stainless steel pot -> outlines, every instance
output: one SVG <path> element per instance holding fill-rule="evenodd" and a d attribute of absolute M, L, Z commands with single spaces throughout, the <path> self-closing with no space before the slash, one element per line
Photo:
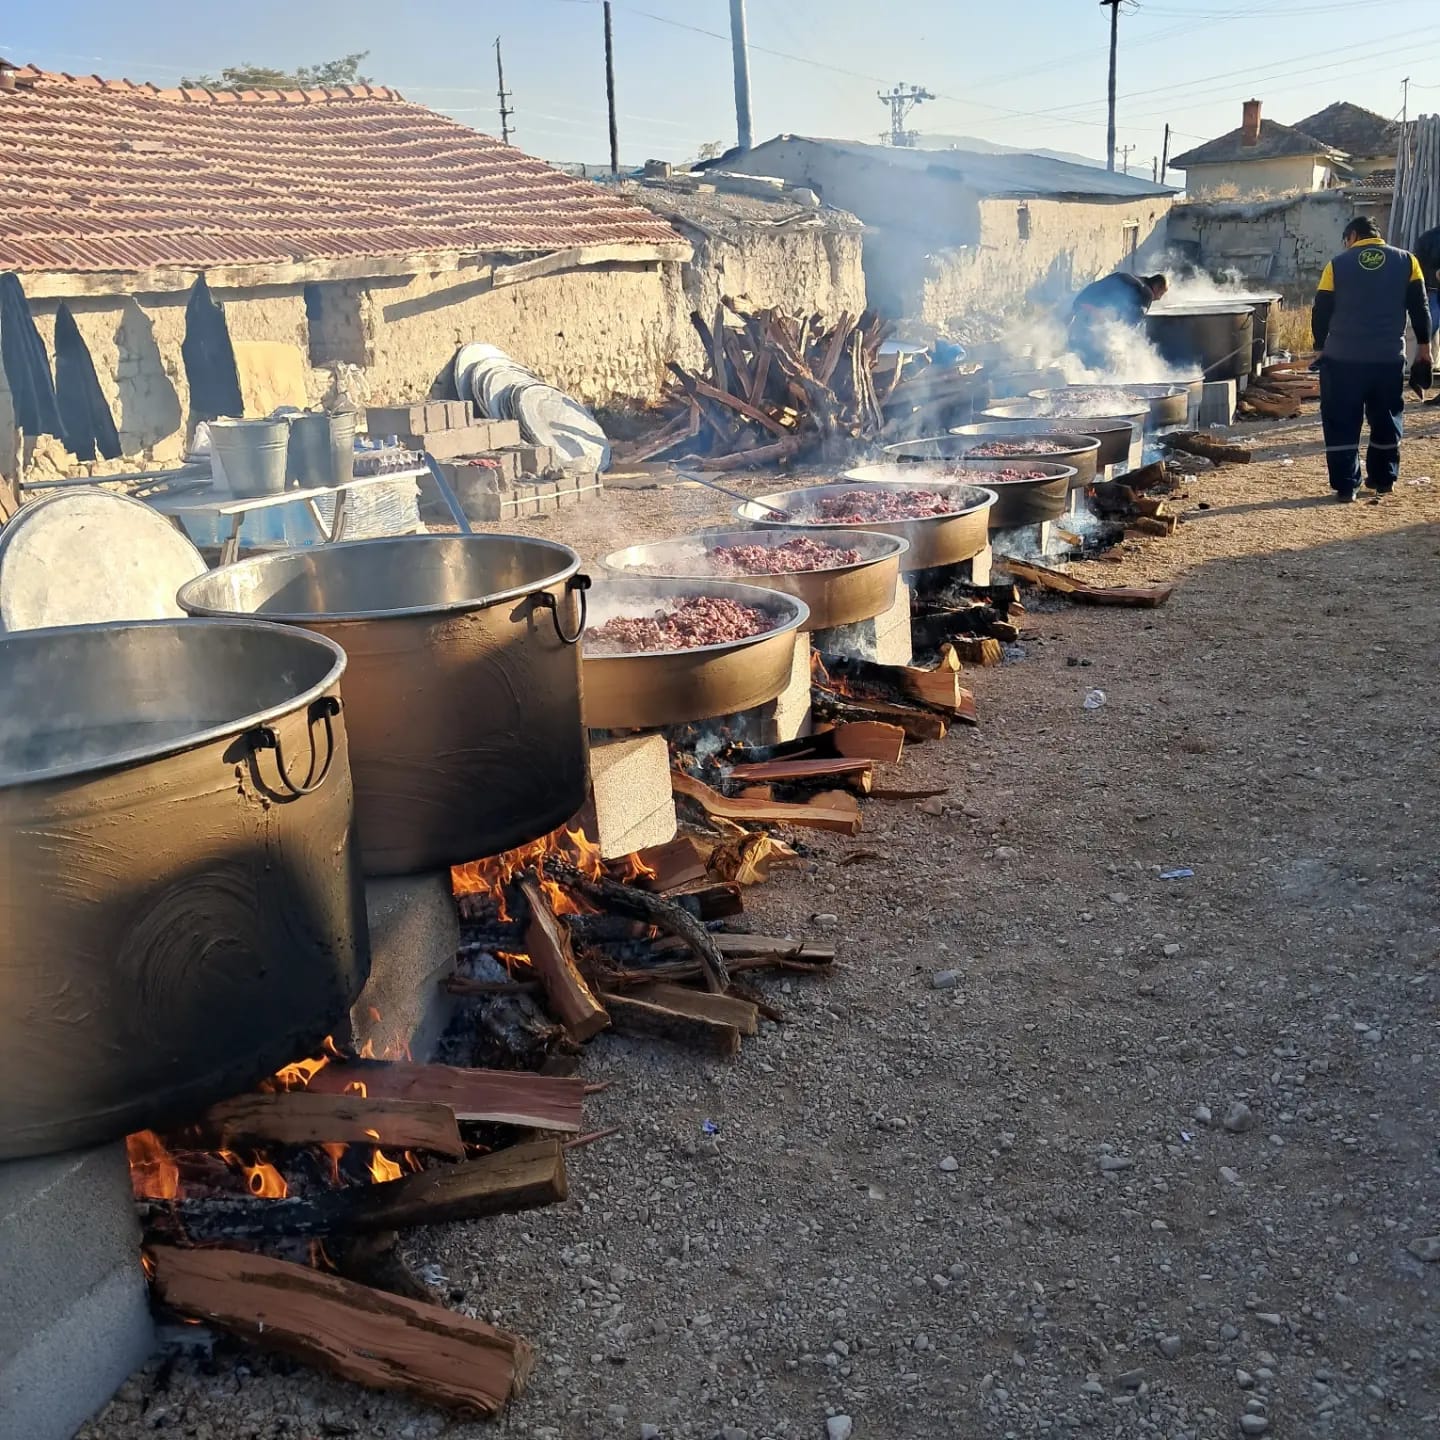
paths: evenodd
<path fill-rule="evenodd" d="M 887 446 L 885 452 L 892 460 L 903 463 L 970 457 L 978 459 L 999 458 L 974 455 L 975 451 L 993 442 L 1038 441 L 1045 447 L 1033 453 L 1009 457 L 1006 463 L 1054 463 L 1073 467 L 1077 473 L 1071 483 L 1072 488 L 1085 488 L 1095 480 L 1100 441 L 1085 433 L 1040 429 L 1038 421 L 1036 428 L 1026 431 L 995 425 L 976 424 L 957 427 L 947 435 Z"/>
<path fill-rule="evenodd" d="M 990 417 L 970 426 L 956 427 L 954 434 L 992 433 L 1001 438 L 1014 435 L 1076 434 L 1093 438 L 1099 445 L 1093 460 L 1096 474 L 1107 466 L 1127 461 L 1137 429 L 1129 419 L 1084 417 L 1062 418 L 1012 418 L 1000 413 L 1002 404 L 1029 408 L 1031 401 L 995 402 L 984 414 Z M 1067 460 L 1072 464 L 1083 474 L 1083 467 L 1074 460 Z"/>
<path fill-rule="evenodd" d="M 1166 361 L 1174 365 L 1199 367 L 1204 379 L 1212 381 L 1243 377 L 1250 373 L 1253 363 L 1254 312 L 1252 304 L 1242 301 L 1153 309 L 1146 317 L 1146 332 Z"/>
<path fill-rule="evenodd" d="M 210 573 L 181 588 L 179 603 L 194 615 L 253 615 L 319 632 L 342 646 L 349 658 L 346 691 L 360 839 L 367 875 L 417 873 L 499 853 L 550 832 L 581 809 L 588 790 L 588 750 L 581 710 L 579 638 L 584 622 L 583 593 L 589 584 L 572 549 L 549 541 L 504 535 L 429 535 L 355 542 L 252 558 Z"/>
<path fill-rule="evenodd" d="M 1073 466 L 1030 461 L 1029 456 L 1010 459 L 968 459 L 927 467 L 922 463 L 860 466 L 844 473 L 847 479 L 869 484 L 929 487 L 932 482 L 955 482 L 955 464 L 985 484 L 997 497 L 988 512 L 988 528 L 991 533 L 1058 519 L 1065 511 L 1071 489 L 1077 473 Z M 1002 478 L 1003 471 L 1013 469 L 1023 472 L 1023 478 Z"/>
<path fill-rule="evenodd" d="M 1061 392 L 1053 391 L 1044 400 L 1032 398 L 994 402 L 976 418 L 989 422 L 1040 421 L 1058 425 L 1067 431 L 1076 430 L 1094 435 L 1102 443 L 1097 463 L 1101 466 L 1128 462 L 1135 441 L 1143 432 L 1149 413 L 1148 403 L 1140 401 L 1122 412 L 1106 415 L 1066 413 L 1085 409 L 1083 403 L 1072 397 L 1067 401 Z"/>
<path fill-rule="evenodd" d="M 587 654 L 584 661 L 586 719 L 596 729 L 650 728 L 739 713 L 772 700 L 782 692 L 791 678 L 797 634 L 809 619 L 806 604 L 789 595 L 751 585 L 719 581 L 647 579 L 603 581 L 595 585 L 593 607 L 596 625 L 615 615 L 642 614 L 668 599 L 712 596 L 763 609 L 775 618 L 774 627 L 754 637 L 680 650 L 636 652 L 615 655 Z"/>
<path fill-rule="evenodd" d="M 995 491 L 975 485 L 929 483 L 923 488 L 954 493 L 955 510 L 944 515 L 886 522 L 868 521 L 845 525 L 818 519 L 819 527 L 851 533 L 864 531 L 879 532 L 908 540 L 910 548 L 904 564 L 910 571 L 958 564 L 979 554 L 988 544 L 987 516 L 996 499 Z M 767 529 L 800 523 L 822 500 L 842 496 L 856 488 L 889 491 L 892 485 L 847 483 L 816 485 L 765 495 L 736 509 L 737 516 L 746 522 Z M 786 520 L 774 512 L 788 509 L 794 518 Z"/>
<path fill-rule="evenodd" d="M 341 1022 L 368 975 L 369 954 L 340 682 L 346 659 L 337 646 L 318 636 L 249 621 L 159 621 L 24 631 L 0 639 L 0 1095 L 0 1159 L 87 1146 L 140 1129 L 173 1127 L 312 1050 Z"/>
<path fill-rule="evenodd" d="M 1073 384 L 1049 391 L 1039 390 L 1031 392 L 1031 398 L 1042 399 L 1052 396 L 1079 401 L 1083 406 L 1098 399 L 1105 400 L 1122 397 L 1133 398 L 1137 405 L 1143 402 L 1147 412 L 1144 423 L 1148 429 L 1156 430 L 1185 423 L 1188 413 L 1189 397 L 1188 382 L 1182 384 L 1166 383 Z"/>
<path fill-rule="evenodd" d="M 624 578 L 660 577 L 703 582 L 719 577 L 710 556 L 719 547 L 750 545 L 777 548 L 799 536 L 841 548 L 859 550 L 861 558 L 856 562 L 820 570 L 739 575 L 726 571 L 723 578 L 788 594 L 804 602 L 810 612 L 803 631 L 814 631 L 868 619 L 885 612 L 894 604 L 900 569 L 909 546 L 903 538 L 875 532 L 798 527 L 787 529 L 712 532 L 616 551 L 604 558 L 605 568 Z"/>

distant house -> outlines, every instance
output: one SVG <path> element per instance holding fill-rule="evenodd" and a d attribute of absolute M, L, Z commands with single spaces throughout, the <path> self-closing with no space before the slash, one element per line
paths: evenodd
<path fill-rule="evenodd" d="M 892 147 L 783 134 L 746 152 L 732 151 L 702 167 L 777 178 L 815 192 L 827 204 L 855 214 L 865 225 L 864 266 L 870 303 L 884 313 L 941 328 L 977 311 L 993 312 L 1021 298 L 1058 301 L 1088 281 L 1122 266 L 1137 265 L 1162 246 L 1164 221 L 1175 191 L 1144 179 L 1027 153 L 986 154 L 967 151 Z"/>
<path fill-rule="evenodd" d="M 1350 153 L 1336 141 L 1312 132 L 1307 121 L 1292 127 L 1262 118 L 1260 100 L 1245 101 L 1239 128 L 1170 159 L 1169 165 L 1186 173 L 1186 193 L 1191 200 L 1264 198 L 1326 189 L 1351 177 Z M 1366 117 L 1370 113 L 1344 104 L 1332 106 L 1310 118 L 1333 135 L 1362 128 L 1348 113 Z M 1375 127 L 1366 125 L 1365 145 L 1375 143 Z M 1377 160 L 1375 168 L 1394 163 L 1393 145 L 1388 162 Z"/>
<path fill-rule="evenodd" d="M 1337 102 L 1297 122 L 1295 128 L 1344 154 L 1346 171 L 1356 178 L 1368 176 L 1378 171 L 1393 171 L 1396 165 L 1400 131 L 1395 121 L 1350 102 Z"/>
<path fill-rule="evenodd" d="M 294 349 L 319 393 L 327 365 L 347 362 L 364 370 L 371 400 L 403 400 L 425 397 L 463 341 L 489 339 L 590 400 L 656 392 L 675 329 L 681 267 L 692 248 L 668 221 L 614 191 L 563 175 L 542 161 L 380 87 L 225 92 L 157 87 L 0 65 L 0 169 L 5 177 L 0 270 L 17 272 L 48 345 L 59 301 L 67 301 L 92 355 L 127 454 L 172 459 L 183 445 L 189 398 L 180 353 L 187 290 L 201 273 L 224 308 L 235 342 L 275 342 Z M 0 474 L 10 473 L 5 441 L 15 433 L 8 394 L 0 374 Z"/>

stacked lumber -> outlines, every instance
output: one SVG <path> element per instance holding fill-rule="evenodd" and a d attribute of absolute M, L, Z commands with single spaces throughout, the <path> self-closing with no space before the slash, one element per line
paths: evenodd
<path fill-rule="evenodd" d="M 1253 378 L 1236 403 L 1238 413 L 1248 418 L 1289 419 L 1299 415 L 1305 401 L 1318 400 L 1320 393 L 1319 376 L 1296 362 L 1280 362 L 1266 367 L 1260 376 Z"/>
<path fill-rule="evenodd" d="M 1398 147 L 1393 209 L 1390 227 L 1392 243 L 1411 248 L 1421 235 L 1440 223 L 1440 115 L 1422 115 L 1403 126 Z"/>
<path fill-rule="evenodd" d="M 799 319 L 775 308 L 746 313 L 727 297 L 708 318 L 695 311 L 690 317 L 708 361 L 703 375 L 669 362 L 671 380 L 665 418 L 651 432 L 616 451 L 617 463 L 632 464 L 661 458 L 696 462 L 701 469 L 726 470 L 802 459 L 815 455 L 838 459 L 858 442 L 877 439 L 885 423 L 882 393 L 875 380 L 876 359 L 890 327 L 871 310 L 857 316 L 844 312 L 833 324 L 817 313 Z"/>

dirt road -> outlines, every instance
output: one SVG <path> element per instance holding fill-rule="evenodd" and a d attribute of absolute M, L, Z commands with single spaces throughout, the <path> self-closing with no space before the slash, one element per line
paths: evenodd
<path fill-rule="evenodd" d="M 845 960 L 835 980 L 782 986 L 794 1023 L 767 1031 L 731 1063 L 603 1037 L 586 1054 L 585 1073 L 617 1081 L 588 1113 L 623 1135 L 574 1157 L 572 1202 L 537 1214 L 417 1235 L 411 1255 L 444 1273 L 452 1302 L 533 1336 L 541 1356 L 530 1394 L 499 1424 L 471 1427 L 253 1356 L 179 1365 L 134 1380 L 87 1440 L 163 1432 L 186 1437 L 696 1437 L 1165 1437 L 1432 1437 L 1440 1432 L 1440 1268 L 1411 1254 L 1411 1243 L 1440 1233 L 1437 1127 L 1440 871 L 1440 439 L 1410 441 L 1398 494 L 1379 506 L 1325 504 L 1314 424 L 1265 431 L 1258 463 L 1197 478 L 1177 538 L 1146 541 L 1101 580 L 1177 577 L 1176 597 L 1158 612 L 1036 608 L 1025 660 L 975 676 L 983 727 L 906 753 L 903 784 L 951 786 L 945 815 L 873 801 L 861 840 L 809 836 L 814 866 L 754 893 L 757 926 L 826 931 Z M 723 517 L 723 505 L 686 491 L 620 495 L 564 531 L 601 543 L 600 524 L 632 540 Z M 862 845 L 883 859 L 840 867 Z"/>

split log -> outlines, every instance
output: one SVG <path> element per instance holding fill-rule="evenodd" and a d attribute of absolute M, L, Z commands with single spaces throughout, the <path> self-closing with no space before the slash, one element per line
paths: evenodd
<path fill-rule="evenodd" d="M 907 739 L 919 741 L 943 738 L 949 732 L 945 721 L 938 714 L 913 706 L 863 697 L 842 694 L 825 686 L 812 686 L 812 715 L 817 720 L 850 723 L 882 722 L 899 727 Z"/>
<path fill-rule="evenodd" d="M 726 919 L 744 913 L 744 901 L 738 884 L 728 881 L 708 886 L 703 889 L 665 897 L 673 904 L 703 922 Z"/>
<path fill-rule="evenodd" d="M 1174 585 L 1100 587 L 1050 568 L 1006 557 L 1004 564 L 1016 576 L 1081 603 L 1134 608 L 1154 608 L 1166 602 L 1174 592 Z"/>
<path fill-rule="evenodd" d="M 668 1040 L 687 1047 L 711 1050 L 723 1055 L 737 1054 L 741 1044 L 741 1032 L 733 1025 L 697 1016 L 607 989 L 602 992 L 603 999 L 610 1012 L 615 1029 L 621 1033 Z"/>
<path fill-rule="evenodd" d="M 1157 436 L 1157 442 L 1162 448 L 1176 450 L 1210 459 L 1217 464 L 1230 463 L 1249 463 L 1253 455 L 1249 449 L 1195 431 L 1176 431 Z"/>
<path fill-rule="evenodd" d="M 460 1121 L 482 1121 L 573 1133 L 580 1132 L 584 1084 L 578 1080 L 535 1076 L 529 1073 L 374 1060 L 353 1060 L 327 1065 L 311 1076 L 308 1091 L 323 1094 L 361 1093 L 380 1098 L 429 1101 L 448 1105 Z"/>
<path fill-rule="evenodd" d="M 953 646 L 959 657 L 968 663 L 982 667 L 988 667 L 1001 664 L 1005 656 L 1000 641 L 989 636 L 955 636 L 948 644 Z"/>
<path fill-rule="evenodd" d="M 585 898 L 599 910 L 638 919 L 682 941 L 696 957 L 704 969 L 707 987 L 715 993 L 724 993 L 729 983 L 723 960 L 702 923 L 682 908 L 665 899 L 634 887 L 603 879 L 591 880 L 568 864 L 551 855 L 545 860 L 546 874 Z"/>
<path fill-rule="evenodd" d="M 526 1064 L 523 1068 L 535 1068 L 534 1062 L 563 1034 L 563 1030 L 543 1013 L 532 997 L 543 989 L 538 981 L 514 982 L 506 969 L 493 954 L 480 954 L 469 958 L 468 989 L 454 989 L 459 977 L 453 977 L 446 983 L 451 993 L 464 994 L 482 1001 L 477 1010 L 477 1026 L 506 1052 Z M 510 948 L 517 951 L 524 941 L 517 940 Z"/>
<path fill-rule="evenodd" d="M 607 990 L 643 985 L 658 980 L 681 982 L 699 979 L 702 972 L 694 961 L 660 959 L 640 967 L 608 970 L 605 977 Z M 828 960 L 808 960 L 804 953 L 787 958 L 770 955 L 737 957 L 728 962 L 732 973 L 746 973 L 779 970 L 794 973 L 815 975 L 827 973 L 833 964 L 833 950 Z"/>
<path fill-rule="evenodd" d="M 376 1184 L 275 1199 L 239 1196 L 140 1202 L 136 1205 L 147 1232 L 193 1244 L 242 1242 L 396 1230 L 531 1209 L 563 1201 L 568 1193 L 563 1147 L 549 1138 L 522 1143 L 469 1161 L 445 1165 Z M 525 1078 L 537 1082 L 544 1078 L 526 1074 Z"/>
<path fill-rule="evenodd" d="M 898 763 L 903 752 L 906 735 L 903 726 L 877 721 L 858 721 L 839 724 L 830 733 L 833 745 L 839 754 L 848 758 L 863 758 L 878 763 Z"/>
<path fill-rule="evenodd" d="M 854 687 L 854 693 L 846 697 L 864 706 L 879 696 L 902 695 L 924 707 L 950 718 L 977 724 L 973 695 L 959 684 L 958 658 L 953 657 L 931 670 L 910 666 L 888 665 L 849 656 L 824 655 L 820 660 L 831 678 L 841 677 Z"/>
<path fill-rule="evenodd" d="M 1174 534 L 1178 524 L 1178 517 L 1173 515 L 1156 517 L 1140 515 L 1132 520 L 1127 527 L 1127 535 L 1169 537 Z"/>
<path fill-rule="evenodd" d="M 692 1017 L 732 1026 L 743 1036 L 752 1036 L 758 1033 L 758 1008 L 754 1003 L 728 995 L 718 995 L 663 981 L 656 982 L 627 991 L 627 997 L 657 1005 Z"/>
<path fill-rule="evenodd" d="M 785 440 L 726 455 L 700 457 L 695 464 L 695 468 L 706 471 L 724 472 L 755 466 L 763 466 L 778 463 L 797 454 L 804 444 L 799 437 L 793 436 Z"/>
<path fill-rule="evenodd" d="M 833 831 L 854 835 L 862 828 L 859 814 L 850 810 L 774 801 L 753 801 L 726 797 L 703 783 L 678 771 L 672 771 L 672 787 L 675 792 L 696 802 L 707 815 L 734 821 L 761 824 L 782 824 Z"/>
<path fill-rule="evenodd" d="M 409 1269 L 398 1253 L 398 1234 L 392 1230 L 351 1236 L 327 1249 L 340 1276 L 356 1283 L 425 1303 L 433 1302 L 434 1297 L 430 1289 Z"/>
<path fill-rule="evenodd" d="M 582 976 L 576 963 L 567 929 L 554 913 L 537 880 L 531 874 L 519 878 L 518 887 L 528 905 L 529 919 L 526 929 L 526 950 L 531 966 L 544 987 L 549 1006 L 572 1040 L 582 1044 L 608 1025 L 608 1017 Z"/>
<path fill-rule="evenodd" d="M 386 1294 L 312 1269 L 258 1254 L 221 1250 L 183 1250 L 159 1245 L 150 1252 L 154 1265 L 152 1284 L 157 1298 L 174 1310 L 239 1335 L 261 1347 L 293 1355 L 324 1370 L 371 1389 L 396 1391 L 469 1415 L 495 1415 L 523 1391 L 533 1365 L 532 1347 L 520 1337 L 428 1303 Z"/>
<path fill-rule="evenodd" d="M 819 781 L 840 781 L 863 795 L 870 793 L 873 783 L 873 763 L 863 759 L 797 759 L 734 765 L 729 772 L 729 778 L 741 782 L 793 784 L 804 784 Z"/>
<path fill-rule="evenodd" d="M 341 1143 L 423 1150 L 460 1159 L 466 1154 L 453 1109 L 440 1103 L 362 1097 L 352 1094 L 322 1094 L 303 1089 L 283 1092 L 243 1094 L 212 1107 L 199 1121 L 199 1128 L 222 1149 L 246 1145 Z"/>
<path fill-rule="evenodd" d="M 835 946 L 788 937 L 742 934 L 717 934 L 714 938 L 719 949 L 729 958 L 741 959 L 749 957 L 774 959 L 815 966 L 827 966 L 834 963 Z"/>
<path fill-rule="evenodd" d="M 637 852 L 633 858 L 652 874 L 641 877 L 634 882 L 639 887 L 663 893 L 705 880 L 708 876 L 707 855 L 691 836 L 680 836 L 675 840 Z"/>

